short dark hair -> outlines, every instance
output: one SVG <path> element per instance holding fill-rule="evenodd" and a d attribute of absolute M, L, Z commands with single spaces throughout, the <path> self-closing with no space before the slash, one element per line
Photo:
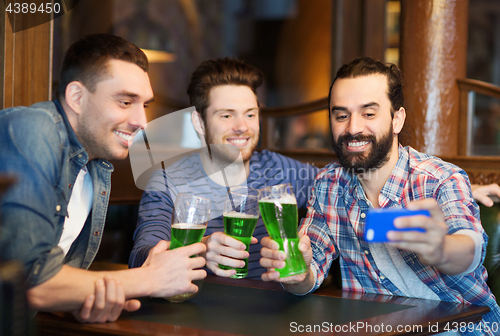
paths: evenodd
<path fill-rule="evenodd" d="M 373 59 L 369 57 L 362 57 L 356 59 L 349 63 L 342 66 L 337 72 L 334 80 L 330 88 L 328 100 L 329 112 L 331 108 L 330 103 L 332 87 L 337 79 L 354 78 L 361 76 L 365 76 L 379 74 L 386 76 L 388 81 L 388 97 L 391 103 L 391 116 L 405 104 L 403 90 L 403 76 L 398 67 L 394 64 L 385 64 Z"/>
<path fill-rule="evenodd" d="M 208 60 L 201 63 L 193 73 L 187 91 L 192 106 L 193 104 L 200 115 L 204 123 L 206 122 L 206 110 L 209 105 L 209 94 L 211 89 L 216 86 L 225 85 L 241 85 L 249 87 L 255 94 L 258 87 L 262 84 L 264 76 L 260 70 L 249 64 L 237 59 L 227 57 Z"/>
<path fill-rule="evenodd" d="M 58 86 L 57 96 L 59 100 L 65 98 L 65 91 L 68 84 L 73 81 L 79 81 L 91 92 L 95 91 L 97 83 L 108 74 L 107 63 L 110 59 L 116 59 L 134 63 L 147 73 L 148 69 L 148 59 L 142 50 L 133 44 L 120 37 L 109 34 L 93 34 L 85 37 L 72 44 L 65 54 L 59 76 L 60 82 Z"/>

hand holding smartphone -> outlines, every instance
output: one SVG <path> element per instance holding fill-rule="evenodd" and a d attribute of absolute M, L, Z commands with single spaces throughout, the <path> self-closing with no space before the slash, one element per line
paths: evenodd
<path fill-rule="evenodd" d="M 371 209 L 367 212 L 365 230 L 365 240 L 369 242 L 390 242 L 387 238 L 387 232 L 392 230 L 395 231 L 414 231 L 425 232 L 424 228 L 396 228 L 394 225 L 394 220 L 399 217 L 422 215 L 430 217 L 430 212 L 426 210 L 392 209 L 385 209 L 382 208 L 378 209 Z"/>

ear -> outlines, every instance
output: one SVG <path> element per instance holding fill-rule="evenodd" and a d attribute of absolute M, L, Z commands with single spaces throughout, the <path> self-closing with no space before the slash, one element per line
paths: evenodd
<path fill-rule="evenodd" d="M 394 113 L 393 120 L 392 119 L 393 127 L 393 131 L 395 134 L 399 134 L 403 128 L 406 117 L 406 112 L 404 108 L 402 106 L 399 110 Z"/>
<path fill-rule="evenodd" d="M 191 115 L 191 119 L 194 127 L 197 133 L 202 134 L 200 135 L 205 136 L 205 130 L 204 123 L 202 120 L 200 113 L 196 112 L 198 111 L 193 111 Z"/>
<path fill-rule="evenodd" d="M 83 84 L 77 81 L 74 81 L 69 83 L 66 87 L 65 94 L 65 102 L 71 109 L 74 113 L 79 115 L 81 113 L 82 109 L 83 97 L 86 92 L 86 89 Z"/>

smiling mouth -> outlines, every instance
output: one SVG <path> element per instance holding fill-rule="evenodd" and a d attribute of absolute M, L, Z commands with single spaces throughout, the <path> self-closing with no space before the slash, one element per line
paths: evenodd
<path fill-rule="evenodd" d="M 133 135 L 129 133 L 126 133 L 118 131 L 114 131 L 112 132 L 120 138 L 120 139 L 124 140 L 127 144 L 133 139 Z"/>
<path fill-rule="evenodd" d="M 236 146 L 242 146 L 246 144 L 249 138 L 233 138 L 231 139 L 227 139 L 228 142 Z"/>
<path fill-rule="evenodd" d="M 370 141 L 350 141 L 347 143 L 348 147 L 352 147 L 355 148 L 364 146 L 370 143 L 368 142 Z"/>
<path fill-rule="evenodd" d="M 345 143 L 346 149 L 348 152 L 355 153 L 360 153 L 365 152 L 368 148 L 368 147 L 371 142 L 372 141 L 359 141 L 353 140 L 355 141 L 346 141 Z"/>

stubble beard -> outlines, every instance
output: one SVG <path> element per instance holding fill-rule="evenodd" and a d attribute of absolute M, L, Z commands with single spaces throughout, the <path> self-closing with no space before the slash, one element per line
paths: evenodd
<path fill-rule="evenodd" d="M 214 139 L 207 126 L 206 129 L 206 143 L 212 160 L 229 165 L 230 164 L 237 160 L 241 153 L 243 162 L 244 163 L 248 162 L 253 152 L 257 146 L 257 141 L 250 149 L 243 152 L 237 146 L 229 144 L 218 144 L 214 143 Z M 252 139 L 256 139 L 253 136 Z M 258 139 L 258 133 L 257 136 Z"/>
<path fill-rule="evenodd" d="M 100 112 L 94 113 L 97 111 L 93 105 L 89 105 L 88 110 L 92 109 L 92 112 L 86 111 L 83 114 L 77 128 L 78 139 L 82 144 L 91 158 L 95 159 L 97 158 L 107 160 L 124 160 L 129 151 L 126 151 L 124 155 L 119 155 L 114 151 L 112 150 L 110 141 L 107 137 L 111 138 L 107 132 L 113 133 L 111 130 L 104 132 L 107 134 L 100 134 L 103 136 L 99 136 L 100 131 L 99 126 L 103 124 L 100 116 Z"/>

